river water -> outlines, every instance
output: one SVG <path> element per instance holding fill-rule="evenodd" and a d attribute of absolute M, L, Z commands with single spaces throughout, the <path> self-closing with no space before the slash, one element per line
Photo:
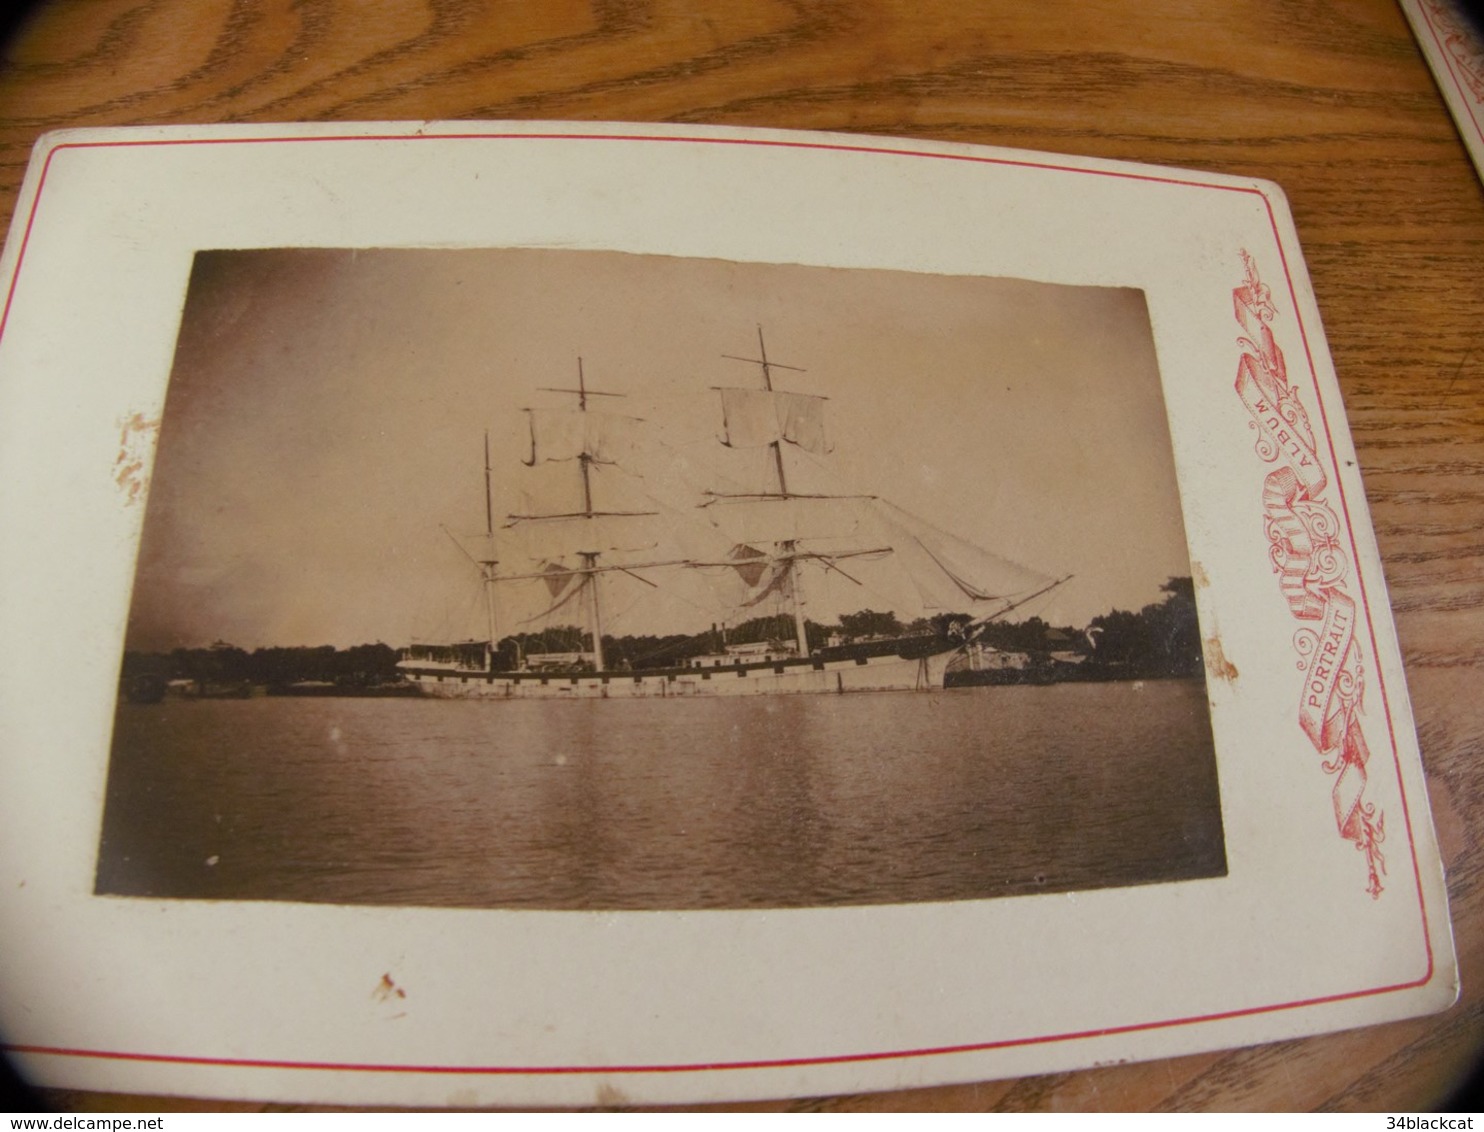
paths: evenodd
<path fill-rule="evenodd" d="M 405 699 L 271 698 L 119 704 L 96 879 L 98 893 L 160 897 L 546 909 L 701 909 L 939 901 L 1222 876 L 1225 862 L 1216 771 L 1203 685 L 1200 680 L 961 689 L 946 692 L 696 699 L 478 702 Z"/>

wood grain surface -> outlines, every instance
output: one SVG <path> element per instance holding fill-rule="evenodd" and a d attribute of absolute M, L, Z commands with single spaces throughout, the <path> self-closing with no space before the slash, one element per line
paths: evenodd
<path fill-rule="evenodd" d="M 30 148 L 41 132 L 63 127 L 167 123 L 398 119 L 505 118 L 660 121 L 839 130 L 1000 145 L 1158 163 L 1272 179 L 1288 192 L 1345 396 L 1394 604 L 1445 862 L 1464 986 L 1461 1002 L 1441 1016 L 1244 1050 L 1010 1081 L 749 1107 L 829 1110 L 1304 1109 L 1411 1111 L 1446 1106 L 1480 1059 L 1484 1035 L 1484 687 L 1484 194 L 1400 11 L 1390 0 L 1095 0 L 968 4 L 946 0 L 737 0 L 731 3 L 627 0 L 64 0 L 34 6 L 6 41 L 0 73 L 0 210 L 8 223 Z M 44 1099 L 59 1108 L 85 1110 L 257 1107 L 52 1091 Z"/>

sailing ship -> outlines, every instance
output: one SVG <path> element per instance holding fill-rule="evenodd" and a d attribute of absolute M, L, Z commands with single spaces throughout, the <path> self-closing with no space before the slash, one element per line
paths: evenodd
<path fill-rule="evenodd" d="M 705 488 L 689 500 L 661 499 L 634 470 L 643 420 L 605 408 L 622 394 L 590 388 L 579 357 L 577 385 L 541 390 L 576 400 L 564 408 L 526 408 L 530 447 L 521 464 L 546 476 L 555 471 L 559 492 L 532 497 L 496 521 L 488 433 L 485 439 L 485 529 L 474 551 L 455 538 L 479 576 L 485 622 L 482 636 L 449 644 L 413 644 L 398 662 L 404 677 L 427 695 L 452 698 L 587 698 L 829 693 L 943 689 L 946 672 L 972 643 L 980 627 L 1025 606 L 1068 580 L 1036 573 L 952 535 L 875 495 L 825 489 L 799 480 L 832 452 L 825 430 L 826 397 L 775 389 L 775 371 L 801 369 L 769 360 L 760 326 L 757 357 L 722 356 L 759 367 L 760 385 L 712 387 L 721 405 L 721 445 L 751 462 L 755 482 Z M 626 587 L 625 612 L 641 605 L 631 598 L 680 588 L 683 602 L 698 608 L 706 598 L 721 615 L 684 655 L 657 661 L 605 655 L 605 625 L 619 585 Z M 897 632 L 821 636 L 805 614 L 824 605 L 825 590 L 852 590 L 895 611 L 882 619 Z M 726 623 L 771 612 L 781 630 L 764 639 L 728 643 Z M 563 649 L 530 649 L 531 626 L 549 625 L 556 617 L 581 618 L 582 630 L 566 629 Z M 917 615 L 904 630 L 895 614 Z"/>

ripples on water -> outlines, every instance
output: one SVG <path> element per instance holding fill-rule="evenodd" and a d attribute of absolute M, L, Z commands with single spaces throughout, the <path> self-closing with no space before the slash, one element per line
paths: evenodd
<path fill-rule="evenodd" d="M 96 882 L 98 893 L 194 898 L 564 909 L 746 908 L 971 899 L 1224 875 L 1225 862 L 1215 764 L 1203 685 L 1198 681 L 964 689 L 951 692 L 566 702 L 284 698 L 119 705 Z"/>

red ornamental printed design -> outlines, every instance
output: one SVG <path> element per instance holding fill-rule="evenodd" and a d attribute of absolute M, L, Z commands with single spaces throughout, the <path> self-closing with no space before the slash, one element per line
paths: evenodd
<path fill-rule="evenodd" d="M 1385 840 L 1384 815 L 1366 797 L 1368 752 L 1359 719 L 1364 690 L 1361 647 L 1354 633 L 1358 609 L 1343 587 L 1351 563 L 1338 538 L 1342 525 L 1322 496 L 1328 485 L 1308 417 L 1287 377 L 1282 354 L 1269 327 L 1277 312 L 1249 254 L 1242 252 L 1247 281 L 1233 292 L 1236 318 L 1245 332 L 1235 389 L 1253 418 L 1250 426 L 1257 432 L 1256 453 L 1267 463 L 1278 464 L 1264 479 L 1263 496 L 1270 559 L 1292 614 L 1301 623 L 1293 638 L 1304 680 L 1299 705 L 1299 724 L 1322 758 L 1323 770 L 1334 776 L 1333 801 L 1338 832 L 1365 854 L 1369 877 L 1367 891 L 1374 897 L 1381 895 L 1385 864 L 1380 845 Z"/>
<path fill-rule="evenodd" d="M 1435 24 L 1442 32 L 1443 45 L 1456 65 L 1458 75 L 1477 102 L 1484 103 L 1484 57 L 1479 52 L 1470 33 L 1461 25 L 1457 15 L 1445 0 L 1427 0 L 1426 7 Z"/>

